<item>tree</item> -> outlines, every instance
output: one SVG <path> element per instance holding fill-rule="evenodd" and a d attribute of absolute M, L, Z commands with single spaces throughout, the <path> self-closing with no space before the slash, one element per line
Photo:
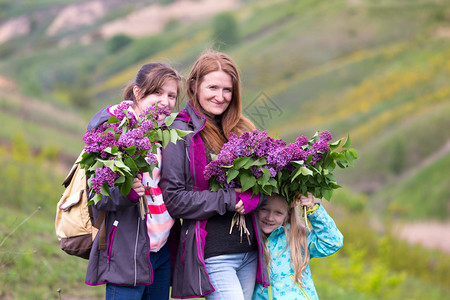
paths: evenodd
<path fill-rule="evenodd" d="M 133 39 L 123 34 L 119 34 L 112 37 L 107 43 L 107 48 L 110 54 L 111 53 L 112 54 L 117 52 L 132 42 Z"/>
<path fill-rule="evenodd" d="M 237 22 L 234 16 L 229 12 L 225 12 L 216 15 L 213 20 L 213 39 L 225 46 L 230 46 L 238 44 L 240 41 L 238 26 Z"/>

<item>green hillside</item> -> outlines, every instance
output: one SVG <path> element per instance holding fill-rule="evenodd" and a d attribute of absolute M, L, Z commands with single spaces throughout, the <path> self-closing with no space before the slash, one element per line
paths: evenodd
<path fill-rule="evenodd" d="M 45 32 L 61 10 L 71 4 L 84 2 L 72 0 L 48 0 L 35 2 L 2 0 L 0 4 L 0 24 L 13 17 L 28 16 L 33 26 L 28 34 L 15 37 L 0 45 L 0 141 L 3 167 L 0 173 L 3 183 L 1 188 L 0 257 L 0 276 L 0 299 L 29 299 L 44 295 L 49 299 L 58 299 L 57 287 L 70 299 L 101 297 L 103 288 L 92 289 L 82 286 L 86 265 L 61 253 L 53 233 L 54 206 L 62 190 L 58 184 L 82 148 L 82 137 L 89 118 L 102 106 L 120 101 L 122 88 L 131 80 L 142 64 L 152 61 L 168 62 L 186 75 L 198 55 L 209 46 L 227 52 L 239 65 L 243 85 L 244 113 L 262 129 L 267 129 L 271 134 L 290 140 L 302 134 L 309 136 L 318 130 L 330 129 L 335 139 L 350 135 L 360 156 L 354 167 L 338 173 L 338 181 L 346 188 L 336 193 L 329 206 L 346 238 L 345 246 L 338 255 L 313 263 L 316 284 L 322 299 L 444 299 L 448 293 L 450 259 L 448 254 L 408 245 L 395 239 L 396 234 L 389 229 L 393 222 L 421 220 L 449 221 L 450 215 L 450 190 L 448 186 L 450 137 L 450 2 L 429 0 L 338 0 L 325 2 L 306 0 L 241 0 L 237 9 L 229 12 L 239 28 L 239 43 L 227 46 L 214 36 L 214 16 L 195 21 L 171 19 L 160 33 L 142 37 L 127 37 L 123 47 L 114 46 L 114 38 L 102 38 L 99 32 L 101 26 L 153 3 L 168 5 L 174 1 L 134 1 L 132 5 L 113 0 L 104 15 L 91 24 L 50 36 Z M 43 208 L 11 236 L 7 235 L 38 206 Z M 58 266 L 60 261 L 69 262 L 75 271 L 68 275 Z M 36 282 L 29 282 L 32 273 L 46 274 Z M 25 292 L 20 287 L 25 283 L 34 287 Z M 12 249 L 19 249 L 22 254 L 11 255 Z M 85 36 L 92 38 L 89 43 L 81 43 Z M 77 289 L 84 295 L 77 298 Z"/>

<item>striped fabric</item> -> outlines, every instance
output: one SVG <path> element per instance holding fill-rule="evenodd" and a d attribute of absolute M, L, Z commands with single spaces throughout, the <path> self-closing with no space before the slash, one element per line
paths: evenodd
<path fill-rule="evenodd" d="M 160 188 L 158 186 L 160 178 L 160 168 L 155 168 L 152 174 L 153 178 L 147 173 L 143 173 L 143 184 L 146 188 L 145 194 L 147 199 L 150 214 L 147 218 L 147 225 L 150 242 L 151 252 L 157 252 L 164 246 L 167 241 L 170 231 L 170 230 L 174 223 L 174 219 L 170 215 L 165 206 Z M 161 155 L 159 150 L 157 156 L 160 167 L 161 165 Z"/>

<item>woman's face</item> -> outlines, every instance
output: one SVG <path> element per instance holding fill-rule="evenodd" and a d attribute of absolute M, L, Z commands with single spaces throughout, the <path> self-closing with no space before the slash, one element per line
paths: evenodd
<path fill-rule="evenodd" d="M 259 222 L 260 222 L 261 230 L 267 235 L 273 232 L 278 227 L 283 225 L 287 217 L 288 213 L 288 205 L 286 201 L 280 196 L 276 195 L 270 197 L 266 205 L 261 208 L 258 212 Z"/>
<path fill-rule="evenodd" d="M 223 71 L 214 71 L 204 76 L 202 81 L 199 86 L 198 92 L 198 96 L 199 102 L 201 106 L 208 114 L 216 116 L 222 114 L 228 107 L 232 99 L 233 85 L 231 76 Z"/>
<path fill-rule="evenodd" d="M 168 79 L 159 90 L 153 93 L 146 96 L 138 101 L 137 113 L 138 115 L 144 110 L 151 106 L 158 105 L 158 108 L 165 108 L 171 112 L 175 106 L 177 97 L 178 83 L 175 79 Z M 135 86 L 134 89 L 135 96 L 139 94 L 139 88 Z M 167 116 L 161 115 L 158 121 L 162 120 Z"/>

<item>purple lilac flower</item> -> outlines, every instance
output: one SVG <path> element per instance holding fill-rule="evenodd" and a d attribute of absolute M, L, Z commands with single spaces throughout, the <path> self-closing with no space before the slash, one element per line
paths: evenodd
<path fill-rule="evenodd" d="M 314 143 L 312 147 L 313 147 L 314 150 L 324 153 L 328 151 L 330 148 L 330 147 L 327 141 L 320 139 L 318 141 Z"/>
<path fill-rule="evenodd" d="M 259 167 L 253 166 L 250 169 L 250 170 L 255 177 L 256 178 L 258 179 L 259 178 L 263 175 L 263 172 Z"/>
<path fill-rule="evenodd" d="M 297 138 L 296 139 L 296 144 L 298 144 L 300 146 L 304 146 L 308 144 L 308 138 L 307 140 L 306 136 L 303 135 Z"/>
<path fill-rule="evenodd" d="M 204 175 L 206 180 L 209 180 L 211 177 L 220 175 L 225 174 L 225 172 L 221 167 L 220 161 L 218 160 L 213 160 L 207 165 L 204 171 Z"/>
<path fill-rule="evenodd" d="M 95 129 L 88 129 L 83 137 L 83 141 L 84 141 L 86 145 L 83 150 L 87 153 L 93 153 L 100 152 L 101 150 L 99 143 L 99 138 Z"/>
<path fill-rule="evenodd" d="M 122 133 L 117 143 L 118 146 L 122 149 L 128 148 L 129 147 L 135 144 L 138 148 L 139 146 L 139 141 L 145 137 L 141 128 L 135 128 L 125 133 Z"/>
<path fill-rule="evenodd" d="M 140 116 L 140 118 L 148 120 L 156 121 L 159 120 L 160 116 L 164 115 L 165 116 L 169 116 L 170 114 L 170 110 L 164 107 L 162 108 L 157 108 L 154 106 L 150 106 L 143 110 L 143 111 Z"/>
<path fill-rule="evenodd" d="M 330 132 L 327 130 L 323 131 L 319 134 L 320 139 L 326 142 L 328 142 L 332 140 L 332 136 Z"/>
<path fill-rule="evenodd" d="M 153 129 L 154 127 L 154 122 L 149 120 L 145 120 L 141 123 L 141 127 L 143 132 L 147 132 Z"/>
<path fill-rule="evenodd" d="M 157 156 L 153 153 L 149 151 L 147 154 L 145 159 L 148 164 L 151 165 L 158 165 L 158 163 Z"/>
<path fill-rule="evenodd" d="M 110 168 L 106 167 L 101 167 L 103 168 L 98 168 L 95 170 L 95 174 L 93 178 L 91 179 L 92 187 L 97 194 L 101 194 L 100 193 L 101 188 L 105 182 L 109 185 L 108 186 L 112 187 L 114 184 L 115 179 L 118 177 L 118 174 L 114 173 Z"/>

